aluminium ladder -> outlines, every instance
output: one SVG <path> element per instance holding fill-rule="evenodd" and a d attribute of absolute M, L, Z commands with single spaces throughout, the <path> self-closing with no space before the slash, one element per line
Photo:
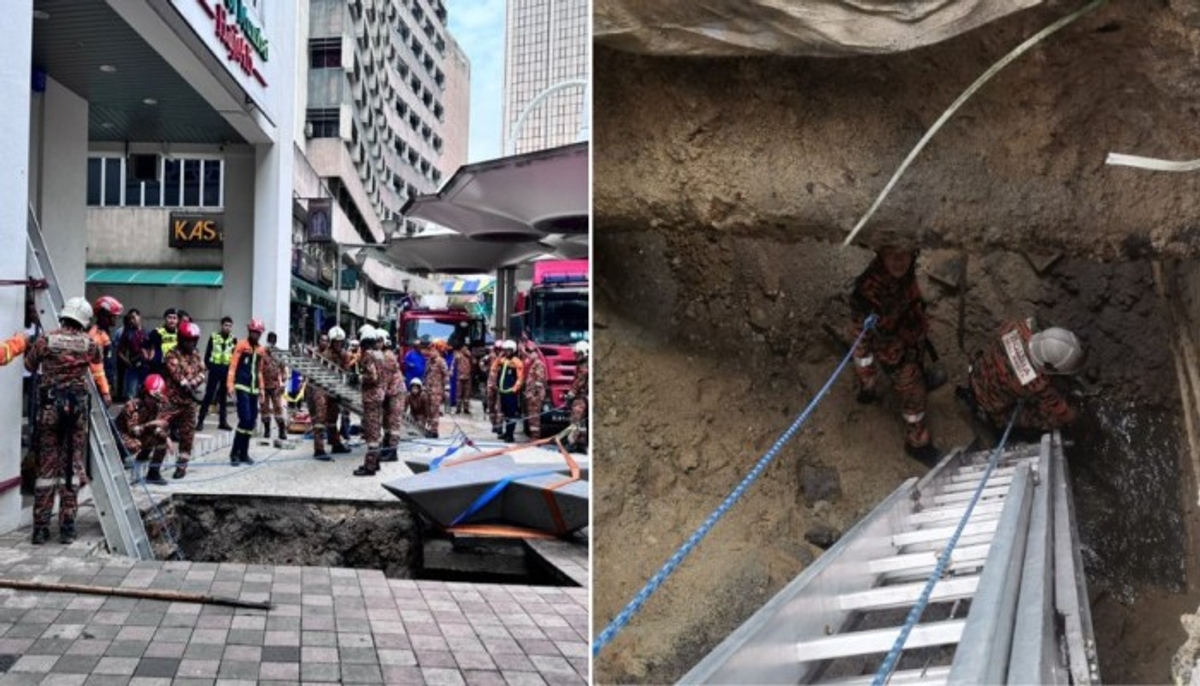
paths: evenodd
<path fill-rule="evenodd" d="M 104 535 L 111 550 L 115 553 L 142 560 L 155 559 L 145 527 L 124 470 L 116 435 L 113 430 L 110 415 L 92 379 L 88 375 L 87 384 L 89 391 L 89 445 L 93 468 L 92 493 Z M 56 326 L 64 302 L 39 224 L 31 206 L 28 227 L 28 270 L 32 278 L 47 280 L 48 288 L 33 290 L 39 311 L 43 314 L 44 329 L 50 330 Z"/>
<path fill-rule="evenodd" d="M 1070 683 L 1099 683 L 1098 666 L 1061 436 L 1057 433 L 1044 435 L 1040 444 L 1011 446 L 1002 453 L 932 595 L 920 622 L 914 626 L 889 683 Z M 679 683 L 831 683 L 870 684 L 963 515 L 987 467 L 991 450 L 968 454 L 956 450 L 922 478 L 907 481 L 684 676 Z"/>

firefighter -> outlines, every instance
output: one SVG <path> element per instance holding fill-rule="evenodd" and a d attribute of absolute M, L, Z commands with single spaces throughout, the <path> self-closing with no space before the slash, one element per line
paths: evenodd
<path fill-rule="evenodd" d="M 323 416 L 319 419 L 328 436 L 331 444 L 330 452 L 337 454 L 345 454 L 351 452 L 344 442 L 338 428 L 338 424 L 341 411 L 339 402 L 333 397 L 326 394 L 326 399 Z M 346 372 L 351 358 L 345 348 L 347 340 L 346 332 L 338 325 L 329 330 L 330 345 L 323 353 L 323 357 L 334 365 L 339 371 Z M 314 416 L 314 455 L 319 458 L 324 457 L 323 443 L 318 443 L 316 437 L 316 424 L 318 420 Z"/>
<path fill-rule="evenodd" d="M 47 542 L 56 490 L 59 498 L 59 540 L 66 545 L 74 541 L 78 489 L 87 483 L 84 461 L 88 428 L 89 400 L 87 377 L 90 372 L 106 406 L 112 403 L 100 348 L 86 332 L 92 320 L 92 308 L 85 298 L 75 297 L 66 301 L 60 314 L 60 328 L 39 338 L 25 356 L 24 365 L 29 372 L 41 368 L 38 398 L 37 421 L 39 444 L 35 487 L 32 544 L 41 544 Z"/>
<path fill-rule="evenodd" d="M 200 327 L 191 321 L 179 326 L 177 344 L 165 356 L 163 365 L 165 369 L 164 379 L 167 383 L 167 406 L 168 436 L 173 431 L 178 433 L 179 453 L 172 479 L 180 479 L 186 476 L 187 466 L 192 456 L 198 406 L 206 383 L 207 373 L 203 358 L 196 348 L 201 334 Z M 166 484 L 159 472 L 162 460 L 153 460 L 146 479 L 148 483 Z"/>
<path fill-rule="evenodd" d="M 406 392 L 404 378 L 399 359 L 392 346 L 386 330 L 379 330 L 383 347 L 383 367 L 385 378 L 384 416 L 385 426 L 381 461 L 386 462 L 398 461 L 397 450 L 405 408 Z"/>
<path fill-rule="evenodd" d="M 567 439 L 573 450 L 584 451 L 587 445 L 587 421 L 589 410 L 589 366 L 590 346 L 587 341 L 580 341 L 574 347 L 576 366 L 575 377 L 571 388 L 564 396 L 570 408 L 570 422 L 571 426 Z"/>
<path fill-rule="evenodd" d="M 362 423 L 362 431 L 367 447 L 364 463 L 353 471 L 354 476 L 372 476 L 378 472 L 380 461 L 380 444 L 382 431 L 384 404 L 388 380 L 384 365 L 384 356 L 382 351 L 377 349 L 379 337 L 375 329 L 368 325 L 360 328 L 360 387 L 363 410 Z"/>
<path fill-rule="evenodd" d="M 497 387 L 497 378 L 501 363 L 504 357 L 503 348 L 504 340 L 495 340 L 492 350 L 487 360 L 487 371 L 485 413 L 490 417 L 493 431 L 498 436 L 502 434 L 502 425 L 500 419 L 500 411 Z"/>
<path fill-rule="evenodd" d="M 856 280 L 851 299 L 852 318 L 851 338 L 857 338 L 868 315 L 876 314 L 879 320 L 853 352 L 859 388 L 856 400 L 865 404 L 879 400 L 879 377 L 881 371 L 889 377 L 900 401 L 905 427 L 905 450 L 911 456 L 927 464 L 935 463 L 939 456 L 926 424 L 927 388 L 921 363 L 930 329 L 915 271 L 916 251 L 896 246 L 885 246 L 878 251 L 874 260 Z"/>
<path fill-rule="evenodd" d="M 526 340 L 524 347 L 525 380 L 524 385 L 524 412 L 526 419 L 526 434 L 532 441 L 541 438 L 541 430 L 542 408 L 546 395 L 546 387 L 548 375 L 546 366 L 536 343 L 532 340 Z"/>
<path fill-rule="evenodd" d="M 497 388 L 500 408 L 504 418 L 501 436 L 504 442 L 515 442 L 514 434 L 516 426 L 520 418 L 520 401 L 524 378 L 524 366 L 517 356 L 517 343 L 512 340 L 505 340 L 503 344 L 504 355 L 500 358 L 500 364 L 497 375 Z"/>
<path fill-rule="evenodd" d="M 470 398 L 472 390 L 471 386 L 474 363 L 468 340 L 463 340 L 454 358 L 457 396 L 457 407 L 456 414 L 470 415 Z"/>
<path fill-rule="evenodd" d="M 159 463 L 163 462 L 168 446 L 165 412 L 166 406 L 166 383 L 160 375 L 152 374 L 146 378 L 137 396 L 132 398 L 125 404 L 116 420 L 117 426 L 126 450 L 138 461 L 154 460 Z"/>
<path fill-rule="evenodd" d="M 328 455 L 325 449 L 325 417 L 329 400 L 327 393 L 317 386 L 305 383 L 305 400 L 310 418 L 314 449 L 313 457 L 318 460 L 329 461 L 334 459 Z M 330 331 L 319 336 L 315 355 L 323 359 L 327 357 L 330 346 L 330 338 L 335 329 L 341 333 L 340 327 L 333 327 Z"/>
<path fill-rule="evenodd" d="M 233 351 L 225 382 L 225 392 L 231 395 L 236 394 L 238 423 L 230 454 L 231 465 L 253 464 L 253 460 L 247 453 L 257 425 L 260 398 L 264 385 L 264 362 L 263 347 L 258 343 L 266 327 L 260 318 L 251 318 L 247 326 L 247 339 L 238 342 Z"/>
<path fill-rule="evenodd" d="M 220 321 L 220 330 L 210 334 L 204 356 L 208 376 L 204 399 L 200 406 L 196 430 L 203 431 L 203 426 L 210 404 L 217 403 L 219 407 L 219 430 L 233 430 L 227 420 L 228 401 L 229 395 L 225 393 L 226 381 L 228 376 L 233 353 L 238 341 L 232 333 L 233 319 L 225 315 Z"/>
<path fill-rule="evenodd" d="M 426 359 L 424 378 L 425 395 L 427 403 L 425 437 L 430 438 L 438 438 L 440 418 L 442 412 L 446 386 L 449 380 L 449 370 L 444 358 L 444 354 L 446 347 L 444 341 L 439 340 L 424 348 Z"/>
<path fill-rule="evenodd" d="M 427 404 L 427 398 L 424 392 L 423 383 L 421 379 L 417 378 L 411 381 L 408 385 L 408 391 L 406 401 L 407 407 L 413 421 L 419 426 L 426 426 Z"/>
<path fill-rule="evenodd" d="M 270 438 L 272 417 L 276 423 L 279 440 L 287 439 L 287 427 L 283 402 L 284 389 L 287 377 L 284 365 L 275 355 L 277 336 L 275 332 L 267 332 L 267 345 L 262 349 L 263 359 L 263 387 L 261 410 L 264 438 Z"/>
<path fill-rule="evenodd" d="M 402 367 L 406 382 L 411 383 L 412 380 L 418 378 L 424 379 L 426 370 L 427 348 L 430 346 L 431 342 L 428 336 L 422 336 L 416 343 L 404 356 L 402 362 Z"/>
<path fill-rule="evenodd" d="M 981 418 L 985 418 L 995 427 L 1002 428 L 1006 426 L 1017 403 L 1024 401 L 1014 423 L 1014 428 L 1038 433 L 1064 427 L 1074 422 L 1078 416 L 1077 409 L 1069 403 L 1067 395 L 1055 382 L 1055 377 L 1075 374 L 1083 366 L 1084 350 L 1075 334 L 1063 328 L 1053 327 L 1037 332 L 1031 320 L 1005 322 L 985 348 L 973 356 L 969 371 L 969 385 L 957 391 Z"/>
<path fill-rule="evenodd" d="M 108 295 L 99 297 L 93 304 L 93 311 L 95 315 L 95 321 L 88 333 L 101 349 L 103 360 L 103 366 L 107 382 L 111 390 L 116 387 L 116 375 L 117 369 L 115 351 L 115 347 L 112 340 L 112 331 L 117 319 L 123 313 L 123 306 L 118 300 Z"/>

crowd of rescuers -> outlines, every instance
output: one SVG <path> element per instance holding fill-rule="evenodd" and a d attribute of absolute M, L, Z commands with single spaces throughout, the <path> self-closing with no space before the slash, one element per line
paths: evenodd
<path fill-rule="evenodd" d="M 276 355 L 276 333 L 266 333 L 263 321 L 252 317 L 241 340 L 233 334 L 233 320 L 225 316 L 200 351 L 201 329 L 183 310 L 167 309 L 160 327 L 145 332 L 137 309 L 126 312 L 118 299 L 105 295 L 91 303 L 79 296 L 65 301 L 56 328 L 44 333 L 31 299 L 27 300 L 26 330 L 0 342 L 0 367 L 24 356 L 34 446 L 30 451 L 35 463 L 33 544 L 47 542 L 56 494 L 59 502 L 59 541 L 74 541 L 78 489 L 87 483 L 86 453 L 89 412 L 88 376 L 93 380 L 106 408 L 113 405 L 114 388 L 123 404 L 114 424 L 127 457 L 149 463 L 145 482 L 166 485 L 161 469 L 169 451 L 177 453 L 172 479 L 186 478 L 196 432 L 202 430 L 210 407 L 218 411 L 219 429 L 236 431 L 229 457 L 231 465 L 253 464 L 249 449 L 260 415 L 266 439 L 274 422 L 280 439 L 286 438 L 285 393 L 290 374 Z M 380 462 L 395 460 L 404 412 L 429 436 L 436 437 L 444 398 L 453 380 L 456 413 L 470 415 L 471 377 L 475 363 L 465 342 L 447 362 L 448 344 L 423 338 L 402 365 L 385 329 L 362 326 L 357 344 L 351 352 L 344 330 L 336 326 L 320 336 L 316 353 L 357 374 L 363 401 L 362 433 L 368 448 L 364 463 L 353 472 L 361 477 L 377 473 Z M 532 343 L 518 356 L 515 342 L 502 341 L 478 363 L 489 372 L 485 406 L 497 434 L 512 443 L 516 423 L 526 418 L 529 438 L 539 438 L 538 415 L 546 389 L 546 370 Z M 302 386 L 293 399 L 303 394 L 311 420 L 315 459 L 331 460 L 325 449 L 327 429 L 333 454 L 350 452 L 337 425 L 342 408 L 320 388 Z M 577 375 L 567 399 L 571 412 L 573 449 L 585 448 L 588 398 L 587 342 L 576 345 Z M 227 407 L 232 397 L 237 415 L 236 429 L 228 424 Z M 533 413 L 521 417 L 521 400 Z"/>
<path fill-rule="evenodd" d="M 869 314 L 879 319 L 853 351 L 859 403 L 872 404 L 881 401 L 880 376 L 888 377 L 898 401 L 904 425 L 905 452 L 931 467 L 942 457 L 933 440 L 926 419 L 928 392 L 946 382 L 929 337 L 929 322 L 916 276 L 917 251 L 897 246 L 883 246 L 855 283 L 851 299 L 851 340 L 857 339 Z M 971 354 L 965 382 L 955 392 L 987 435 L 1004 429 L 1016 410 L 1012 437 L 1028 441 L 1041 433 L 1068 426 L 1078 418 L 1079 410 L 1072 402 L 1078 394 L 1066 380 L 1083 368 L 1084 348 L 1075 334 L 1061 327 L 1040 328 L 1032 319 L 1014 319 L 1002 322 L 993 335 Z"/>

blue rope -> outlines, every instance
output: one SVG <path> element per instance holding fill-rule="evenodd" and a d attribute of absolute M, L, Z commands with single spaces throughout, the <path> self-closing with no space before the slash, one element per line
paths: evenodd
<path fill-rule="evenodd" d="M 884 686 L 895 669 L 909 635 L 920 619 L 929 602 L 932 591 L 944 573 L 960 537 L 982 493 L 991 474 L 998 462 L 1023 403 L 1019 402 L 1014 410 L 1002 436 L 994 449 L 986 469 L 963 516 L 942 552 L 915 605 L 911 608 L 899 635 L 884 660 L 874 678 L 871 686 Z"/>
<path fill-rule="evenodd" d="M 742 496 L 804 424 L 852 358 L 854 351 L 865 336 L 877 323 L 878 317 L 874 313 L 865 319 L 862 330 L 830 377 L 810 403 L 756 464 L 747 476 L 647 583 L 596 638 L 592 646 L 592 653 L 595 657 L 629 622 L 645 602 L 690 553 L 716 523 Z"/>
<path fill-rule="evenodd" d="M 465 446 L 465 443 L 456 445 L 452 445 L 441 455 L 433 459 L 428 467 L 430 472 L 438 470 L 445 459 L 455 454 Z"/>
<path fill-rule="evenodd" d="M 515 480 L 532 478 L 558 474 L 557 470 L 544 470 L 507 476 L 500 480 L 478 498 L 465 510 L 449 523 L 451 527 L 456 526 L 469 518 L 481 510 L 499 495 L 509 484 Z"/>

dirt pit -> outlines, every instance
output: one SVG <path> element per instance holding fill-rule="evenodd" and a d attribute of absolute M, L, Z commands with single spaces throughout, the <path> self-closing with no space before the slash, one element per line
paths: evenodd
<path fill-rule="evenodd" d="M 783 241 L 735 236 L 714 231 L 664 229 L 644 232 L 598 232 L 596 240 L 596 454 L 605 467 L 595 478 L 595 627 L 601 630 L 742 479 L 820 388 L 844 353 L 844 344 L 824 329 L 845 330 L 852 279 L 868 264 L 872 253 L 812 240 Z M 965 410 L 954 400 L 952 387 L 965 379 L 966 355 L 978 348 L 1002 320 L 1027 316 L 1076 331 L 1090 351 L 1083 377 L 1096 393 L 1084 401 L 1085 420 L 1067 434 L 1071 466 L 1104 681 L 1119 683 L 1169 682 L 1171 655 L 1186 640 L 1178 619 L 1198 606 L 1191 539 L 1195 487 L 1183 429 L 1179 380 L 1173 348 L 1177 311 L 1170 274 L 1191 271 L 1188 264 L 1156 266 L 1147 261 L 1108 263 L 1005 251 L 979 255 L 929 249 L 919 257 L 919 273 L 932 321 L 932 336 L 951 381 L 930 396 L 929 418 L 935 441 L 943 450 L 967 444 L 973 437 Z M 827 530 L 845 531 L 908 477 L 924 473 L 924 467 L 904 454 L 899 408 L 890 393 L 882 406 L 856 404 L 853 378 L 843 375 L 800 433 L 601 655 L 596 664 L 597 682 L 674 682 L 822 552 L 815 544 Z"/>
<path fill-rule="evenodd" d="M 417 519 L 404 504 L 302 500 L 287 498 L 175 495 L 161 508 L 170 528 L 169 535 L 156 516 L 147 517 L 148 532 L 154 541 L 157 555 L 163 560 L 175 557 L 175 545 L 183 559 L 192 561 L 378 569 L 391 578 L 416 578 L 422 567 L 422 545 Z"/>

